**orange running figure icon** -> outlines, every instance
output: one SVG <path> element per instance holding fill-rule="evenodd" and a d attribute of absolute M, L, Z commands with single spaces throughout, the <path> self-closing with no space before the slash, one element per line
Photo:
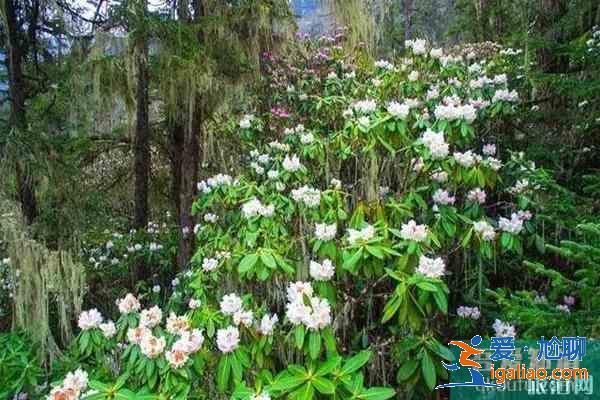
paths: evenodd
<path fill-rule="evenodd" d="M 461 341 L 452 341 L 448 344 L 454 345 L 462 349 L 459 358 L 459 365 L 466 367 L 470 367 L 481 368 L 481 364 L 475 361 L 470 359 L 471 356 L 478 355 L 484 353 L 484 350 L 477 349 Z"/>

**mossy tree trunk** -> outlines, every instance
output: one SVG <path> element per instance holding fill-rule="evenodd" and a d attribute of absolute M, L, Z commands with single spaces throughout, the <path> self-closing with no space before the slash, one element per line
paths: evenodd
<path fill-rule="evenodd" d="M 4 19 L 7 53 L 5 61 L 9 77 L 10 115 L 9 123 L 11 129 L 21 134 L 25 134 L 27 129 L 26 104 L 25 106 L 26 93 L 25 80 L 23 72 L 24 57 L 30 44 L 25 37 L 19 19 L 19 3 L 15 0 L 4 0 L 0 2 Z M 38 213 L 35 193 L 34 180 L 29 167 L 23 160 L 18 159 L 15 161 L 16 183 L 18 196 L 24 218 L 28 225 L 33 223 Z M 35 28 L 30 28 L 29 36 L 32 41 L 36 38 Z M 37 21 L 29 21 L 29 24 L 37 25 Z"/>

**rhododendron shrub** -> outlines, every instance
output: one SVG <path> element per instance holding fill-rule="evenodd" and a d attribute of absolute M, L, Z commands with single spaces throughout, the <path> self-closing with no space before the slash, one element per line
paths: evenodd
<path fill-rule="evenodd" d="M 243 115 L 227 133 L 240 140 L 246 168 L 236 177 L 222 171 L 198 183 L 198 196 L 192 209 L 200 223 L 194 230 L 199 246 L 188 271 L 181 274 L 178 289 L 164 311 L 130 294 L 117 301 L 121 315 L 113 325 L 94 309 L 81 314 L 79 348 L 90 364 L 109 354 L 116 364 L 121 387 L 183 398 L 187 396 L 257 399 L 291 398 L 385 399 L 394 396 L 394 389 L 384 387 L 384 382 L 397 381 L 403 390 L 429 391 L 446 376 L 438 361 L 453 359 L 448 349 L 441 344 L 439 331 L 447 324 L 452 298 L 448 282 L 461 274 L 464 263 L 475 263 L 480 270 L 496 258 L 518 256 L 534 237 L 535 217 L 532 200 L 534 165 L 485 138 L 495 122 L 512 117 L 519 99 L 496 60 L 447 53 L 419 39 L 408 43 L 404 57 L 370 63 L 361 57 L 351 58 L 335 40 L 297 43 L 286 55 L 265 57 L 261 103 Z M 485 317 L 485 311 L 472 304 L 460 304 L 458 329 L 466 333 L 474 322 L 488 332 L 519 332 L 510 322 Z M 106 384 L 90 379 L 90 387 L 99 391 Z M 381 387 L 368 387 L 366 376 Z M 481 280 L 474 284 L 480 293 L 483 289 Z"/>

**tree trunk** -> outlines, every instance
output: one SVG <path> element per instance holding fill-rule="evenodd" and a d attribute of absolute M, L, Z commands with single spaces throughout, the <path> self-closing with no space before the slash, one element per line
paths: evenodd
<path fill-rule="evenodd" d="M 9 76 L 10 113 L 9 122 L 11 129 L 24 133 L 27 127 L 25 100 L 25 83 L 23 73 L 23 53 L 26 44 L 23 39 L 23 33 L 17 15 L 17 0 L 4 0 L 2 4 L 4 8 L 3 12 L 6 18 L 6 39 L 7 55 L 5 61 Z M 26 224 L 32 224 L 37 216 L 37 205 L 34 186 L 34 181 L 30 171 L 22 160 L 17 160 L 15 167 L 17 191 L 23 214 Z"/>
<path fill-rule="evenodd" d="M 134 226 L 138 229 L 145 229 L 148 223 L 149 213 L 148 193 L 149 191 L 149 178 L 151 167 L 150 142 L 149 115 L 149 80 L 148 57 L 148 43 L 145 31 L 138 39 L 135 51 L 137 75 L 136 96 L 136 121 L 134 151 L 135 152 L 134 163 L 134 200 L 135 204 L 134 215 Z M 151 275 L 151 271 L 141 262 L 136 265 L 135 280 L 142 281 L 148 279 Z M 146 0 L 142 0 L 140 6 L 141 8 L 140 13 L 145 16 L 147 7 Z"/>
<path fill-rule="evenodd" d="M 540 14 L 539 23 L 540 33 L 544 39 L 543 47 L 539 49 L 537 54 L 538 58 L 538 63 L 543 71 L 549 73 L 557 73 L 566 71 L 568 67 L 568 58 L 564 56 L 557 56 L 551 46 L 563 42 L 563 33 L 558 22 L 561 17 L 565 15 L 566 11 L 566 6 L 563 0 L 542 0 L 542 8 Z"/>
<path fill-rule="evenodd" d="M 412 37 L 412 30 L 413 26 L 412 25 L 413 5 L 413 1 L 411 0 L 404 0 L 404 21 L 405 25 L 404 36 L 405 41 L 411 39 Z"/>
<path fill-rule="evenodd" d="M 134 164 L 135 178 L 135 191 L 134 195 L 135 201 L 134 222 L 134 226 L 139 229 L 147 227 L 149 210 L 148 199 L 148 192 L 149 176 L 151 164 L 150 149 L 149 110 L 149 97 L 148 92 L 149 88 L 148 55 L 148 43 L 144 36 L 137 45 L 136 54 L 137 79 L 136 100 L 135 158 Z M 145 0 L 142 4 L 144 14 L 146 10 Z"/>
<path fill-rule="evenodd" d="M 180 231 L 180 236 L 178 258 L 178 264 L 179 268 L 185 268 L 190 262 L 195 245 L 195 236 L 192 231 L 195 225 L 195 220 L 192 214 L 192 206 L 196 192 L 198 176 L 199 150 L 199 144 L 198 135 L 201 128 L 201 115 L 199 106 L 194 104 L 193 109 L 192 121 L 184 133 L 183 151 L 181 161 L 181 183 L 179 203 L 180 208 L 179 219 Z"/>
<path fill-rule="evenodd" d="M 176 161 L 180 166 L 180 176 L 173 172 L 173 190 L 179 187 L 178 215 L 180 235 L 178 254 L 178 266 L 181 270 L 189 264 L 195 247 L 195 236 L 193 232 L 195 221 L 192 211 L 193 200 L 197 192 L 198 169 L 200 148 L 198 136 L 201 130 L 202 122 L 202 109 L 201 100 L 199 94 L 193 94 L 189 100 L 188 124 L 183 130 L 183 145 L 181 155 L 181 159 Z M 205 13 L 201 0 L 193 0 L 194 21 L 196 24 Z M 200 32 L 197 40 L 202 41 L 202 36 Z M 179 11 L 179 16 L 183 15 L 184 11 Z M 172 137 L 174 141 L 179 138 Z"/>

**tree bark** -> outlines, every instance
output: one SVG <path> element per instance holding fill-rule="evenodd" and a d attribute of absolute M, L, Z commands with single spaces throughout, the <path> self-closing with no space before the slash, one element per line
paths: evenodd
<path fill-rule="evenodd" d="M 195 219 L 192 213 L 192 206 L 197 190 L 198 170 L 200 155 L 199 136 L 202 124 L 202 109 L 201 98 L 197 93 L 190 98 L 187 126 L 182 129 L 183 133 L 181 137 L 172 137 L 173 142 L 183 139 L 181 158 L 173 161 L 173 191 L 179 190 L 179 200 L 176 205 L 180 230 L 180 236 L 177 259 L 179 268 L 183 269 L 189 264 L 195 247 L 195 236 L 193 232 L 195 224 Z M 200 18 L 205 14 L 202 2 L 198 0 L 194 0 L 192 5 L 194 10 L 194 23 L 198 23 Z M 177 166 L 178 162 L 180 166 L 179 176 L 177 174 Z M 179 10 L 178 15 L 184 15 L 184 10 Z M 200 32 L 197 40 L 202 41 L 202 36 Z M 171 133 L 175 135 L 179 132 L 175 130 Z"/>
<path fill-rule="evenodd" d="M 135 201 L 134 222 L 134 226 L 139 229 L 147 227 L 149 213 L 148 196 L 149 175 L 151 166 L 150 145 L 149 112 L 149 97 L 148 44 L 145 35 L 138 42 L 136 52 L 137 82 L 136 95 L 136 108 L 135 151 L 134 170 L 135 174 L 134 197 Z M 146 9 L 145 0 L 142 1 L 143 12 L 145 15 Z"/>
<path fill-rule="evenodd" d="M 404 37 L 405 41 L 411 39 L 412 37 L 412 31 L 413 25 L 412 27 L 413 4 L 413 0 L 404 0 L 404 20 L 405 24 Z"/>
<path fill-rule="evenodd" d="M 14 0 L 3 0 L 2 4 L 6 18 L 6 41 L 7 53 L 5 61 L 9 76 L 10 113 L 9 124 L 12 129 L 24 134 L 27 126 L 25 99 L 25 82 L 23 72 L 24 49 L 26 45 L 17 13 L 18 2 Z M 21 160 L 15 160 L 16 183 L 19 200 L 25 221 L 29 225 L 33 223 L 37 215 L 37 204 L 35 195 L 34 180 L 26 164 Z M 36 24 L 37 20 L 32 22 Z"/>

